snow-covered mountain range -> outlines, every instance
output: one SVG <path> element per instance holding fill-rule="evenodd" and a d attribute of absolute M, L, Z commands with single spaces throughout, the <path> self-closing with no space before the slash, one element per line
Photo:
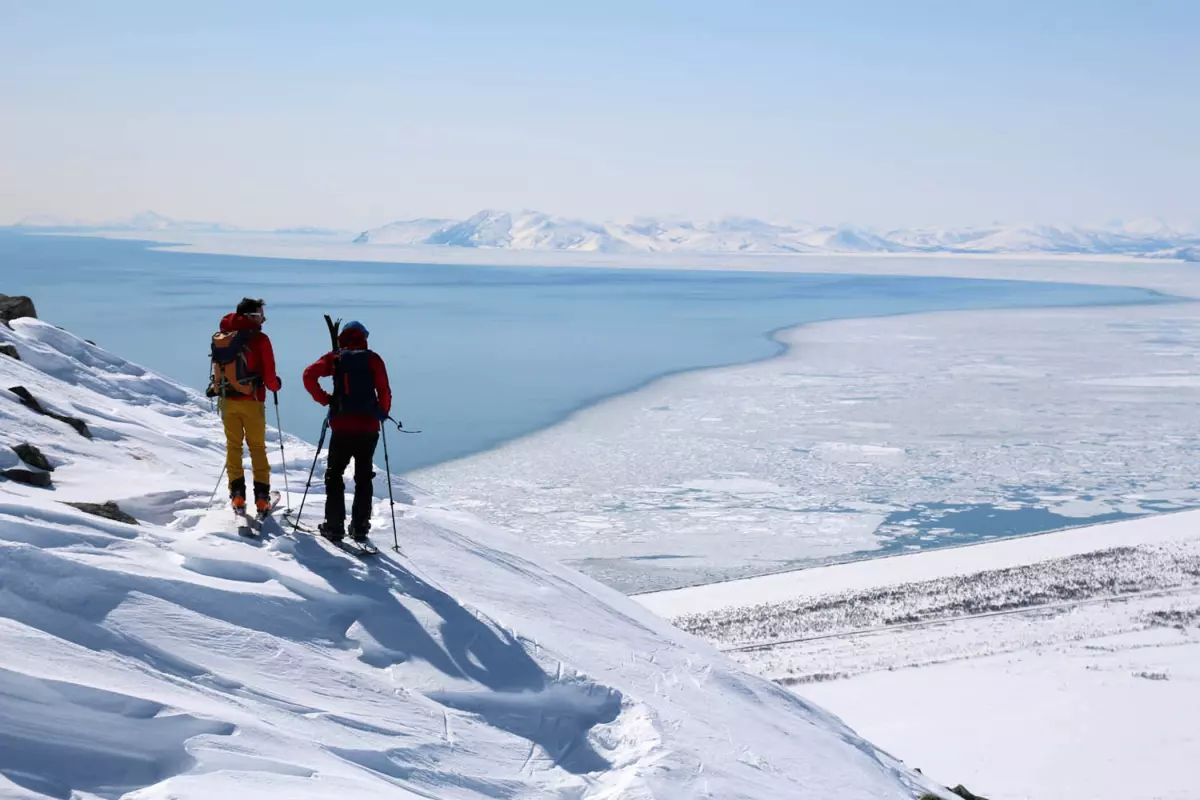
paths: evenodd
<path fill-rule="evenodd" d="M 713 221 L 699 222 L 668 218 L 639 218 L 626 222 L 592 222 L 529 211 L 516 214 L 486 209 L 465 220 L 425 218 L 395 222 L 360 234 L 354 242 L 362 244 L 429 245 L 526 250 L 590 251 L 605 253 L 666 252 L 727 253 L 887 253 L 891 252 L 1113 254 L 1196 260 L 1200 255 L 1200 230 L 1177 230 L 1157 220 L 1144 220 L 1093 227 L 1040 225 L 996 226 L 950 229 L 930 228 L 881 231 L 851 225 L 777 224 L 754 219 L 733 217 Z"/>
<path fill-rule="evenodd" d="M 32 215 L 21 219 L 14 227 L 18 229 L 44 229 L 111 231 L 166 231 L 211 232 L 235 231 L 239 228 L 221 223 L 198 221 L 176 220 L 153 211 L 144 211 L 129 217 L 100 221 L 91 221 L 56 215 Z"/>
<path fill-rule="evenodd" d="M 595 222 L 529 211 L 484 210 L 466 219 L 420 218 L 398 221 L 361 232 L 352 242 L 366 244 L 610 253 L 722 253 L 763 254 L 814 253 L 906 253 L 1118 255 L 1200 262 L 1200 226 L 1179 228 L 1153 218 L 1091 226 L 1034 224 L 949 228 L 915 228 L 882 230 L 849 224 L 775 223 L 739 216 L 699 222 L 670 217 L 641 217 L 626 221 Z M 262 233 L 217 222 L 178 220 L 147 210 L 130 217 L 98 222 L 51 215 L 26 216 L 13 227 L 18 230 L 117 233 L 155 232 L 206 233 Z M 274 230 L 274 235 L 315 234 L 338 237 L 342 232 L 333 229 L 307 226 Z"/>
<path fill-rule="evenodd" d="M 953 796 L 873 746 L 832 716 L 772 682 L 751 675 L 707 644 L 673 627 L 636 602 L 551 560 L 515 537 L 396 479 L 401 554 L 386 550 L 366 561 L 269 518 L 259 538 L 241 536 L 229 510 L 209 502 L 223 459 L 221 423 L 201 395 L 34 317 L 0 317 L 0 798 L 136 798 L 143 800 L 398 798 L 573 798 L 599 800 L 670 798 L 897 800 Z M 273 447 L 273 475 L 301 487 L 314 456 L 312 445 L 287 436 L 287 463 Z M 383 474 L 377 477 L 374 529 L 391 534 L 391 519 Z M 319 473 L 306 507 L 309 520 L 320 518 L 324 499 Z"/>

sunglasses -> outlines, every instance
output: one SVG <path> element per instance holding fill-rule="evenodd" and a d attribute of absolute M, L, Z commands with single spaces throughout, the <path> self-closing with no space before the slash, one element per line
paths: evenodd
<path fill-rule="evenodd" d="M 265 322 L 267 318 L 264 311 L 258 312 L 251 312 L 244 315 L 260 322 Z"/>

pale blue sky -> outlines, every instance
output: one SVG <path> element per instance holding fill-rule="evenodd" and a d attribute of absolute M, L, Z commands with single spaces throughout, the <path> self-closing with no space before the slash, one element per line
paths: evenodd
<path fill-rule="evenodd" d="M 593 218 L 679 214 L 892 225 L 1099 221 L 1152 215 L 1185 222 L 1200 222 L 1200 3 L 1159 1 L 931 2 L 487 2 L 223 2 L 0 0 L 0 225 L 37 212 L 104 218 L 150 209 L 178 218 L 213 219 L 253 226 L 311 224 L 361 228 L 412 216 L 462 216 L 484 207 L 527 208 Z"/>

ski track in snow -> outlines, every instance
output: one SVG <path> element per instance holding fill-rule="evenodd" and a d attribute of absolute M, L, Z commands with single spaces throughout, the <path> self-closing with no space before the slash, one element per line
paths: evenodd
<path fill-rule="evenodd" d="M 0 330 L 0 344 L 15 344 L 22 361 L 0 356 L 0 469 L 19 465 L 11 446 L 30 441 L 55 465 L 53 490 L 0 481 L 0 796 L 148 800 L 201 798 L 538 797 L 607 798 L 693 797 L 910 798 L 933 785 L 857 736 L 834 717 L 757 677 L 618 593 L 545 559 L 502 532 L 397 479 L 404 557 L 384 551 L 362 560 L 268 519 L 261 539 L 243 539 L 228 511 L 207 502 L 223 456 L 219 422 L 199 396 L 41 321 L 24 319 Z M 271 450 L 276 476 L 286 466 L 293 487 L 302 487 L 314 450 L 289 436 L 285 466 Z M 50 410 L 85 419 L 94 439 L 19 405 L 13 387 L 24 386 Z M 112 500 L 139 519 L 136 526 L 99 518 L 63 504 Z M 304 511 L 309 522 L 319 517 L 323 504 L 319 470 Z M 377 540 L 390 538 L 387 500 L 377 501 L 374 519 Z"/>

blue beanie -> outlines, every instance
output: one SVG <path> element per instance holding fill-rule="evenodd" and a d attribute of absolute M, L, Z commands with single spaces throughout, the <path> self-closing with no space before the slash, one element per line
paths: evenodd
<path fill-rule="evenodd" d="M 369 332 L 361 322 L 357 321 L 350 321 L 343 326 L 342 330 L 343 332 L 354 331 L 360 331 L 365 338 L 369 337 Z"/>

